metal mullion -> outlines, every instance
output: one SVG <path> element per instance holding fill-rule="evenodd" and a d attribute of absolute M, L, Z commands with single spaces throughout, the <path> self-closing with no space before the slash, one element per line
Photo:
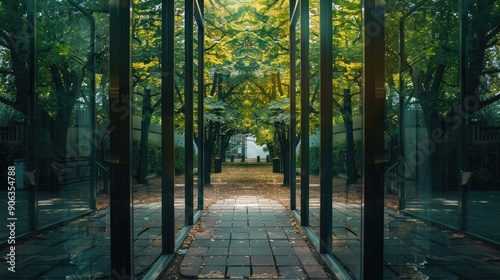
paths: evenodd
<path fill-rule="evenodd" d="M 185 211 L 185 225 L 192 225 L 194 218 L 193 191 L 193 158 L 194 154 L 193 139 L 194 132 L 193 125 L 193 106 L 194 84 L 194 73 L 193 60 L 194 56 L 193 52 L 194 40 L 193 36 L 194 14 L 194 0 L 186 0 L 185 3 L 185 89 L 184 96 L 185 131 Z"/>
<path fill-rule="evenodd" d="M 204 25 L 200 25 L 198 22 L 198 210 L 203 210 L 204 206 L 204 175 L 205 171 L 204 162 L 205 153 L 204 142 L 205 135 L 204 126 L 204 99 L 205 95 L 204 76 L 204 51 L 205 47 L 204 42 L 204 32 L 205 30 Z M 198 10 L 202 19 L 203 19 L 204 15 L 204 1 L 199 1 L 197 0 Z"/>
<path fill-rule="evenodd" d="M 300 13 L 300 4 L 301 0 L 290 0 L 290 20 L 291 26 L 296 26 Z"/>
<path fill-rule="evenodd" d="M 204 3 L 202 0 L 201 2 L 198 0 L 194 0 L 194 9 L 195 7 L 194 13 L 195 19 L 198 26 L 198 29 L 203 28 L 204 28 L 204 15 L 203 17 L 204 10 L 203 12 L 204 7 Z"/>
<path fill-rule="evenodd" d="M 363 70 L 364 84 L 363 98 L 364 102 L 363 135 L 364 154 L 363 199 L 364 204 L 362 216 L 362 279 L 383 279 L 384 205 L 384 118 L 385 105 L 384 66 L 385 51 L 384 40 L 384 0 L 364 0 L 363 5 L 364 14 L 363 21 L 364 51 L 363 56 L 364 66 Z"/>
<path fill-rule="evenodd" d="M 110 235 L 111 245 L 111 270 L 120 275 L 133 275 L 133 262 L 132 233 L 133 227 L 131 211 L 132 196 L 131 181 L 131 99 L 131 38 L 132 0 L 113 0 L 110 4 L 110 97 L 109 95 L 111 125 L 110 130 L 110 168 L 111 172 L 110 191 L 110 225 L 111 231 Z"/>
<path fill-rule="evenodd" d="M 290 22 L 289 49 L 290 58 L 289 65 L 289 79 L 290 83 L 289 88 L 290 116 L 290 127 L 289 131 L 290 151 L 290 188 L 290 210 L 296 210 L 296 79 L 295 75 L 296 67 L 296 53 L 295 55 L 296 47 L 295 43 L 296 39 L 296 21 L 293 23 L 293 17 L 296 7 L 296 0 L 290 0 Z"/>
<path fill-rule="evenodd" d="M 331 253 L 332 249 L 332 181 L 333 138 L 332 107 L 333 102 L 332 89 L 332 10 L 331 1 L 327 0 L 320 0 L 320 245 L 320 253 Z"/>
<path fill-rule="evenodd" d="M 95 43 L 96 35 L 95 29 L 96 29 L 94 17 L 89 13 L 72 0 L 66 0 L 69 4 L 82 13 L 89 20 L 90 24 L 90 49 L 88 57 L 88 64 L 85 66 L 91 71 L 92 75 L 90 82 L 91 93 L 90 100 L 90 114 L 92 117 L 90 124 L 90 131 L 95 131 L 95 98 L 96 94 L 95 63 Z M 91 181 L 90 192 L 91 196 L 90 209 L 95 210 L 96 208 L 96 198 L 97 194 L 96 187 L 96 143 L 92 142 L 91 145 L 91 162 L 90 167 Z M 92 141 L 94 138 L 93 133 L 92 136 Z"/>
<path fill-rule="evenodd" d="M 171 254 L 175 253 L 175 218 L 174 195 L 174 172 L 175 168 L 174 164 L 174 142 L 175 128 L 174 124 L 175 86 L 174 78 L 175 64 L 175 49 L 174 45 L 175 35 L 175 10 L 174 1 L 162 0 L 162 57 L 161 61 L 162 75 L 162 90 L 161 98 L 162 110 L 161 114 L 162 116 L 161 133 L 162 141 L 161 149 L 162 201 L 162 254 Z"/>
<path fill-rule="evenodd" d="M 467 37 L 469 0 L 459 0 L 459 22 L 460 26 L 459 31 L 460 44 L 459 49 L 460 54 L 459 59 L 459 68 L 461 104 L 464 114 L 460 131 L 460 148 L 458 153 L 459 161 L 461 165 L 461 171 L 458 177 L 460 189 L 459 196 L 459 223 L 458 228 L 463 231 L 468 231 L 468 226 L 469 206 L 468 208 L 469 196 L 468 187 L 466 186 L 467 182 L 462 173 L 471 171 L 469 157 L 470 133 L 469 115 L 470 115 L 467 102 L 469 93 L 468 91 L 467 74 L 468 55 L 467 44 Z"/>
<path fill-rule="evenodd" d="M 28 214 L 29 226 L 29 231 L 34 231 L 38 229 L 38 190 L 36 166 L 37 166 L 37 153 L 35 143 L 36 139 L 38 139 L 37 130 L 37 122 L 39 118 L 36 116 L 37 108 L 37 100 L 36 89 L 38 81 L 37 38 L 37 0 L 27 0 L 27 17 L 32 33 L 29 39 L 29 66 L 30 79 L 29 84 L 30 88 L 28 100 L 28 117 L 27 119 L 28 123 L 26 127 L 27 131 L 26 134 L 28 137 L 27 158 L 27 170 L 33 174 L 34 185 L 33 190 L 29 192 L 29 210 Z"/>
<path fill-rule="evenodd" d="M 300 38 L 301 64 L 300 75 L 301 97 L 301 146 L 300 148 L 301 158 L 301 226 L 309 226 L 309 141 L 309 131 L 310 127 L 309 122 L 310 107 L 309 98 L 309 22 L 309 0 L 300 0 L 300 19 L 301 25 Z"/>

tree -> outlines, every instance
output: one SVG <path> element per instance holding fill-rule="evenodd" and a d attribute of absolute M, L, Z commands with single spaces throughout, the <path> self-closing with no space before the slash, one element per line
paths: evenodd
<path fill-rule="evenodd" d="M 133 57 L 133 86 L 137 90 L 133 93 L 142 97 L 142 102 L 134 105 L 142 108 L 140 112 L 141 120 L 141 134 L 139 147 L 138 170 L 137 179 L 138 183 L 144 184 L 148 183 L 146 176 L 148 172 L 148 154 L 149 130 L 151 121 L 156 110 L 161 104 L 159 96 L 161 85 L 160 52 L 161 50 L 161 9 L 159 9 L 160 2 L 156 0 L 150 1 L 141 1 L 135 4 L 134 9 L 134 31 L 133 36 L 134 40 Z M 136 91 L 141 89 L 142 92 Z"/>
<path fill-rule="evenodd" d="M 402 108 L 421 108 L 428 137 L 433 143 L 421 147 L 425 156 L 419 164 L 425 164 L 429 172 L 428 183 L 437 189 L 441 189 L 444 183 L 443 172 L 444 165 L 440 157 L 447 139 L 459 137 L 459 128 L 464 130 L 463 135 L 467 135 L 468 124 L 472 115 L 500 99 L 498 92 L 498 74 L 500 70 L 497 58 L 499 53 L 498 45 L 500 28 L 500 7 L 497 1 L 490 0 L 470 1 L 469 8 L 465 7 L 467 16 L 464 30 L 467 39 L 463 66 L 466 77 L 462 84 L 459 77 L 460 57 L 460 27 L 458 3 L 453 1 L 390 1 L 387 20 L 388 32 L 388 85 L 399 92 Z M 464 144 L 462 170 L 468 170 L 468 144 Z M 397 46 L 397 37 L 401 38 L 401 45 Z M 400 60 L 400 70 L 394 62 Z M 466 137 L 461 140 L 466 143 L 470 140 Z M 435 142 L 436 133 L 441 136 Z"/>
<path fill-rule="evenodd" d="M 29 39 L 32 38 L 33 30 L 32 26 L 26 17 L 26 1 L 19 0 L 9 1 L 0 1 L 0 55 L 1 67 L 0 71 L 2 82 L 2 91 L 0 97 L 0 102 L 11 107 L 26 116 L 27 114 L 27 103 L 29 92 L 29 83 L 25 82 L 30 80 L 28 69 Z"/>

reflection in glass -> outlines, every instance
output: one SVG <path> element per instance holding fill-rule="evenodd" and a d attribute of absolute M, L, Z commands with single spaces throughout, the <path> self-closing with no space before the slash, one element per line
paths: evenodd
<path fill-rule="evenodd" d="M 93 182 L 91 174 L 92 164 L 92 108 L 91 97 L 94 93 L 92 86 L 93 72 L 89 69 L 91 46 L 91 23 L 86 15 L 68 3 L 58 5 L 38 1 L 39 13 L 37 29 L 37 55 L 39 59 L 37 65 L 37 118 L 36 140 L 37 170 L 36 180 L 39 227 L 44 227 L 88 211 L 91 207 Z"/>
<path fill-rule="evenodd" d="M 299 15 L 294 29 L 295 29 L 296 44 L 295 45 L 295 61 L 292 63 L 295 63 L 295 73 L 290 73 L 290 75 L 295 75 L 296 83 L 295 87 L 296 93 L 296 113 L 297 127 L 296 131 L 300 140 L 301 106 L 300 73 L 300 67 L 301 55 L 300 44 L 299 42 L 301 37 L 300 26 L 300 15 Z M 296 165 L 298 173 L 296 177 L 296 210 L 297 214 L 301 215 L 301 211 L 302 183 L 302 169 L 301 162 L 302 140 L 297 141 L 296 156 L 297 156 Z"/>
<path fill-rule="evenodd" d="M 185 156 L 185 141 L 184 130 L 186 126 L 185 105 L 185 76 L 189 73 L 185 73 L 185 40 L 184 36 L 185 30 L 184 22 L 185 18 L 184 5 L 184 1 L 175 1 L 176 10 L 180 16 L 176 17 L 175 24 L 175 32 L 176 36 L 175 41 L 175 61 L 176 59 L 175 70 L 176 74 L 174 78 L 176 91 L 175 104 L 176 111 L 174 116 L 175 120 L 175 130 L 176 130 L 174 142 L 175 148 L 174 158 L 175 162 L 175 189 L 174 194 L 175 216 L 175 232 L 176 234 L 184 227 L 186 218 L 185 215 L 185 181 L 185 165 L 186 161 Z"/>
<path fill-rule="evenodd" d="M 363 189 L 361 174 L 364 174 L 362 168 L 362 128 L 363 119 L 361 103 L 362 89 L 363 53 L 362 42 L 358 39 L 362 37 L 361 18 L 361 1 L 341 1 L 333 10 L 333 25 L 332 38 L 334 46 L 333 61 L 333 164 L 333 176 L 332 233 L 333 253 L 347 273 L 354 279 L 361 279 L 362 268 L 361 264 L 362 242 L 362 193 Z"/>
<path fill-rule="evenodd" d="M 307 77 L 309 80 L 309 155 L 309 206 L 310 204 L 309 220 L 311 228 L 315 233 L 319 235 L 320 221 L 320 136 L 319 114 L 320 102 L 320 58 L 319 56 L 320 48 L 319 32 L 309 32 L 309 57 L 310 61 L 309 66 L 309 71 L 311 74 Z M 310 30 L 319 30 L 319 8 L 314 8 L 319 6 L 319 0 L 310 0 L 309 27 Z"/>
<path fill-rule="evenodd" d="M 133 274 L 140 279 L 160 255 L 162 238 L 161 221 L 161 174 L 161 126 L 160 109 L 161 75 L 159 53 L 161 46 L 161 28 L 154 22 L 161 20 L 161 8 L 152 8 L 150 4 L 139 3 L 134 5 L 134 37 L 132 53 L 133 92 L 132 151 L 132 167 L 134 180 L 132 197 L 133 201 L 132 213 L 133 217 Z"/>
<path fill-rule="evenodd" d="M 35 7 L 27 7 L 19 1 L 2 2 L 0 19 L 2 30 L 8 30 L 10 38 L 16 44 L 2 45 L 0 57 L 3 67 L 11 68 L 13 75 L 2 75 L 0 126 L 13 126 L 14 134 L 1 133 L 6 146 L 18 147 L 18 151 L 14 150 L 12 163 L 20 176 L 16 181 L 16 213 L 20 219 L 15 231 L 18 238 L 30 231 L 38 230 L 39 234 L 24 240 L 16 239 L 16 274 L 5 269 L 0 272 L 1 279 L 75 278 L 79 277 L 91 279 L 110 276 L 110 257 L 108 201 L 104 198 L 96 201 L 94 151 L 100 144 L 101 132 L 94 127 L 97 67 L 94 58 L 94 45 L 96 38 L 95 19 L 107 22 L 108 15 L 102 14 L 91 16 L 87 10 L 72 1 L 46 1 L 40 0 Z M 35 96 L 29 94 L 31 80 L 36 85 L 34 89 Z M 106 36 L 100 33 L 101 44 L 105 45 Z M 1 211 L 0 218 L 6 221 L 5 211 Z M 36 39 L 33 50 L 29 49 L 30 43 Z M 7 240 L 2 231 L 0 242 Z M 29 63 L 35 53 L 38 60 Z M 35 145 L 26 144 L 33 137 Z M 4 98 L 13 102 L 5 105 Z M 8 247 L 0 253 L 7 255 Z M 34 26 L 32 15 L 37 14 Z M 2 157 L 1 170 L 5 169 Z M 89 213 L 97 208 L 102 211 Z M 27 121 L 33 121 L 33 128 Z M 35 68 L 26 68 L 33 64 Z M 9 96 L 5 96 L 4 92 L 9 92 Z M 101 72 L 99 76 L 108 75 Z"/>
<path fill-rule="evenodd" d="M 492 214 L 498 212 L 498 144 L 499 138 L 498 103 L 492 92 L 498 92 L 499 77 L 487 70 L 498 67 L 498 46 L 490 47 L 491 40 L 498 42 L 499 32 L 483 22 L 497 22 L 498 5 L 484 5 L 483 1 L 464 1 L 461 6 L 457 1 L 440 0 L 401 4 L 401 2 L 388 1 L 386 5 L 386 61 L 387 115 L 386 146 L 390 160 L 385 177 L 386 181 L 386 224 L 384 258 L 387 268 L 385 278 L 390 279 L 407 275 L 421 279 L 432 277 L 432 265 L 451 258 L 464 267 L 473 253 L 469 243 L 461 232 L 450 235 L 450 228 L 498 243 L 500 239 L 498 224 Z M 440 277 L 465 277 L 461 271 L 445 268 L 440 273 Z M 489 274 L 467 267 L 477 277 L 489 278 Z M 428 221 L 444 226 L 446 229 L 429 225 Z M 465 244 L 469 250 L 459 250 L 460 246 Z M 492 249 L 482 246 L 481 251 Z"/>
<path fill-rule="evenodd" d="M 405 160 L 405 195 L 404 199 L 407 210 L 413 213 L 455 228 L 458 227 L 459 208 L 458 167 L 460 129 L 454 124 L 448 121 L 440 122 L 439 117 L 448 114 L 448 109 L 459 105 L 458 56 L 447 53 L 446 49 L 458 49 L 458 19 L 457 15 L 458 4 L 441 0 L 441 4 L 429 3 L 414 11 L 406 17 L 402 23 L 404 28 L 400 35 L 404 43 L 402 51 L 404 53 L 406 66 L 401 66 L 399 82 L 399 88 L 403 103 L 399 104 L 402 109 L 403 153 Z M 431 29 L 421 30 L 419 25 L 426 25 L 434 21 L 426 15 L 428 9 L 434 10 L 438 9 L 449 15 L 446 21 L 442 22 L 439 30 Z M 427 41 L 441 33 L 442 42 L 433 42 Z M 419 33 L 413 32 L 418 29 Z"/>

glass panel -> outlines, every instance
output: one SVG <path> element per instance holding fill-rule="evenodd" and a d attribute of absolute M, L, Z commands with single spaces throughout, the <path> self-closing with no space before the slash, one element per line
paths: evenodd
<path fill-rule="evenodd" d="M 449 229 L 468 230 L 480 236 L 498 240 L 497 225 L 491 213 L 497 212 L 499 203 L 496 199 L 495 168 L 491 164 L 498 155 L 498 143 L 489 142 L 481 136 L 482 125 L 479 120 L 488 109 L 479 105 L 478 99 L 485 101 L 492 95 L 487 92 L 497 92 L 498 77 L 489 76 L 484 70 L 497 63 L 498 47 L 489 48 L 486 40 L 482 46 L 477 38 L 482 38 L 491 31 L 480 23 L 489 21 L 498 8 L 482 6 L 483 1 L 468 1 L 471 8 L 466 15 L 470 25 L 463 29 L 470 41 L 461 46 L 459 1 L 438 0 L 403 4 L 398 1 L 388 1 L 386 8 L 386 57 L 387 117 L 386 146 L 390 160 L 386 174 L 384 262 L 386 266 L 384 278 L 394 279 L 406 276 L 419 279 L 440 278 L 472 278 L 493 279 L 498 272 L 475 269 L 489 264 L 476 256 L 477 250 L 496 252 L 493 248 L 481 245 L 463 233 Z M 462 58 L 464 62 L 465 81 L 460 81 L 460 64 Z M 475 180 L 484 177 L 481 170 L 492 175 L 486 180 Z M 493 120 L 499 110 L 495 109 L 487 119 Z M 498 41 L 498 31 L 492 34 L 491 40 Z M 462 93 L 466 98 L 467 104 L 462 104 Z M 428 220 L 447 227 L 434 226 Z M 471 258 L 475 259 L 475 266 L 469 265 Z M 453 266 L 447 266 L 449 259 L 453 260 Z"/>
<path fill-rule="evenodd" d="M 198 164 L 200 158 L 198 150 L 198 93 L 201 89 L 199 83 L 198 66 L 200 65 L 200 61 L 198 61 L 199 54 L 198 47 L 198 25 L 195 19 L 194 21 L 194 36 L 193 34 L 194 42 L 193 64 L 194 74 L 194 85 L 193 108 L 193 127 L 194 125 L 193 134 L 194 147 L 193 158 L 193 211 L 195 212 L 198 210 L 204 210 L 202 209 L 198 209 L 197 202 L 198 204 L 198 179 L 199 181 Z M 221 158 L 223 162 L 225 158 L 223 155 L 225 153 L 221 153 Z"/>
<path fill-rule="evenodd" d="M 399 88 L 403 98 L 402 110 L 404 162 L 405 169 L 404 200 L 406 210 L 416 215 L 456 228 L 458 224 L 459 211 L 458 162 L 460 124 L 445 120 L 450 117 L 450 108 L 459 107 L 458 57 L 450 51 L 459 49 L 458 38 L 458 3 L 450 1 L 428 2 L 410 13 L 404 21 L 402 37 L 404 60 L 405 65 L 400 69 Z M 446 20 L 438 20 L 428 17 L 433 13 L 437 14 L 446 13 Z"/>
<path fill-rule="evenodd" d="M 185 72 L 185 33 L 184 28 L 185 12 L 184 1 L 177 0 L 175 3 L 176 10 L 175 29 L 175 78 L 175 86 L 176 90 L 175 105 L 175 127 L 176 131 L 174 140 L 175 150 L 174 158 L 175 160 L 175 190 L 174 194 L 175 206 L 175 232 L 176 234 L 185 226 L 185 150 L 185 143 L 184 130 L 186 125 L 185 120 L 184 107 L 185 103 L 185 77 L 189 74 Z"/>
<path fill-rule="evenodd" d="M 500 86 L 500 76 L 498 76 L 500 48 L 498 41 L 500 37 L 499 31 L 488 24 L 484 25 L 483 23 L 489 22 L 498 24 L 499 20 L 494 16 L 500 12 L 498 2 L 485 4 L 478 0 L 469 0 L 471 18 L 468 24 L 467 45 L 468 57 L 467 62 L 469 66 L 466 71 L 469 95 L 475 94 L 469 98 L 471 110 L 476 112 L 471 114 L 471 122 L 468 128 L 470 139 L 462 138 L 465 147 L 464 156 L 468 163 L 471 176 L 461 182 L 469 192 L 464 194 L 464 200 L 467 200 L 468 209 L 466 209 L 466 228 L 472 233 L 500 244 L 500 225 L 497 221 L 496 213 L 500 213 L 500 103 L 497 99 Z M 476 67 L 479 60 L 484 57 L 483 67 Z M 483 104 L 493 103 L 478 107 L 478 95 Z M 488 40 L 482 40 L 483 36 L 488 36 Z"/>
<path fill-rule="evenodd" d="M 28 116 L 29 92 L 28 77 L 29 73 L 27 67 L 30 53 L 29 44 L 33 38 L 33 28 L 26 15 L 26 7 L 12 3 L 4 3 L 0 9 L 0 24 L 5 35 L 0 40 L 0 151 L 0 179 L 2 183 L 0 187 L 0 201 L 1 205 L 0 218 L 3 222 L 10 218 L 15 218 L 15 235 L 18 237 L 29 232 L 33 216 L 32 206 L 34 189 L 29 185 L 34 185 L 22 173 L 29 170 L 27 164 L 33 160 L 29 152 L 31 147 L 27 144 L 29 140 Z M 11 230 L 1 230 L 0 235 L 0 244 L 6 244 L 11 234 Z M 23 71 L 14 72 L 14 68 L 23 69 Z M 17 211 L 10 215 L 12 207 Z M 22 81 L 20 84 L 15 81 Z"/>
<path fill-rule="evenodd" d="M 295 87 L 296 93 L 296 120 L 297 124 L 296 128 L 296 132 L 300 137 L 301 117 L 301 102 L 300 98 L 301 94 L 300 87 L 300 63 L 301 59 L 300 54 L 300 38 L 301 34 L 300 29 L 300 17 L 299 15 L 295 27 L 295 34 L 296 41 L 294 42 L 296 50 L 295 53 L 295 64 L 296 70 L 294 73 L 290 73 L 290 75 L 295 75 L 296 82 Z M 301 149 L 302 141 L 297 141 L 296 153 L 297 157 L 296 164 L 297 170 L 298 171 L 296 178 L 296 208 L 297 214 L 301 215 L 301 195 L 302 191 L 301 176 L 302 171 L 301 166 Z"/>
<path fill-rule="evenodd" d="M 93 74 L 89 69 L 91 45 L 91 23 L 88 17 L 64 0 L 58 5 L 44 1 L 38 1 L 37 46 L 38 65 L 37 74 L 37 112 L 38 122 L 36 143 L 37 165 L 37 181 L 38 227 L 45 227 L 89 211 L 93 200 L 91 169 L 93 164 L 91 160 L 92 143 L 90 135 L 91 129 L 93 106 L 89 99 L 93 92 L 91 87 Z"/>
<path fill-rule="evenodd" d="M 8 164 L 16 167 L 16 192 L 15 218 L 19 217 L 14 230 L 17 239 L 30 230 L 38 230 L 35 235 L 9 244 L 15 248 L 15 274 L 5 269 L 0 272 L 0 279 L 70 279 L 79 278 L 92 279 L 110 277 L 110 256 L 108 200 L 102 197 L 96 202 L 93 173 L 95 162 L 93 151 L 99 144 L 100 133 L 93 125 L 96 88 L 95 84 L 98 71 L 100 77 L 109 75 L 105 70 L 106 60 L 95 61 L 102 67 L 96 67 L 93 61 L 93 22 L 91 16 L 81 7 L 70 1 L 52 1 L 38 0 L 36 8 L 36 37 L 29 33 L 33 25 L 27 22 L 25 1 L 3 1 L 0 10 L 0 19 L 2 30 L 8 30 L 10 43 L 1 47 L 2 70 L 12 69 L 12 74 L 2 74 L 1 96 L 15 103 L 0 106 L 2 122 L 13 125 L 13 133 L 9 131 L 7 147 L 17 148 L 6 154 L 7 160 L 11 155 L 16 161 Z M 30 153 L 22 154 L 20 141 L 27 141 L 29 136 L 34 134 L 35 145 L 26 145 L 26 150 L 33 149 L 36 157 Z M 96 30 L 97 44 L 107 45 L 107 33 Z M 108 15 L 95 13 L 93 19 L 104 23 L 102 27 L 107 30 Z M 34 46 L 38 61 L 31 61 L 30 39 L 37 39 Z M 29 94 L 29 80 L 36 76 L 35 97 Z M 36 129 L 29 128 L 22 123 L 29 119 L 35 119 Z M 7 194 L 2 192 L 2 204 L 7 205 Z M 25 165 L 33 161 L 36 173 Z M 26 69 L 30 62 L 34 63 L 36 69 Z M 1 172 L 7 170 L 2 157 Z M 36 102 L 34 111 L 30 108 L 31 100 Z M 0 216 L 6 221 L 5 211 L 0 211 Z M 6 248 L 0 253 L 5 256 L 9 253 Z M 5 242 L 6 237 L 2 234 L 0 242 Z M 89 213 L 96 208 L 101 211 Z M 50 229 L 39 230 L 53 225 Z"/>
<path fill-rule="evenodd" d="M 152 5 L 154 1 L 147 1 L 134 4 L 132 64 L 133 84 L 132 158 L 134 179 L 132 196 L 133 200 L 133 273 L 139 280 L 145 274 L 161 253 L 162 234 L 161 229 L 161 163 L 161 123 L 160 110 L 161 75 L 160 62 L 161 40 L 161 29 L 158 23 L 161 19 L 161 8 Z"/>
<path fill-rule="evenodd" d="M 309 117 L 309 173 L 309 199 L 310 215 L 309 220 L 311 228 L 315 233 L 319 235 L 320 221 L 320 138 L 319 114 L 320 102 L 320 94 L 319 90 L 320 86 L 320 60 L 319 53 L 320 49 L 319 34 L 319 0 L 310 1 L 309 18 L 309 35 L 308 39 L 310 44 L 309 57 L 310 61 L 309 66 L 309 71 L 311 74 L 307 77 L 302 77 L 309 79 L 309 107 L 310 112 Z"/>
<path fill-rule="evenodd" d="M 333 177 L 332 232 L 333 254 L 339 261 L 348 274 L 354 279 L 361 279 L 362 211 L 362 183 L 361 174 L 363 174 L 361 158 L 362 136 L 362 109 L 361 105 L 362 87 L 363 47 L 361 39 L 362 35 L 361 18 L 361 0 L 348 0 L 336 3 L 333 7 L 333 100 Z"/>

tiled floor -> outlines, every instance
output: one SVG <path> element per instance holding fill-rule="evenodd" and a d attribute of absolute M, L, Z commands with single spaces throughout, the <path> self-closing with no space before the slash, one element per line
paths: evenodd
<path fill-rule="evenodd" d="M 278 203 L 268 199 L 251 196 L 240 196 L 222 200 L 210 207 L 203 220 L 181 264 L 180 277 L 206 279 L 239 278 L 266 279 L 274 278 L 287 279 L 329 279 L 322 266 L 318 263 L 311 250 L 293 226 L 285 208 Z"/>

